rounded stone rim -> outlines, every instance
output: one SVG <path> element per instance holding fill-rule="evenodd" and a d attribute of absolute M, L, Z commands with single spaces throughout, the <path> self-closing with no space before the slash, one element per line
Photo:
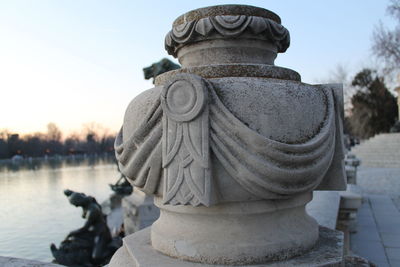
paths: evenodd
<path fill-rule="evenodd" d="M 159 75 L 155 79 L 155 85 L 163 85 L 167 82 L 174 76 L 181 73 L 193 74 L 198 75 L 204 78 L 214 78 L 237 77 L 251 77 L 268 78 L 286 80 L 301 82 L 301 78 L 300 74 L 293 70 L 287 68 L 269 65 L 259 64 L 222 64 L 220 65 L 216 65 L 198 66 L 190 67 L 169 71 Z"/>
<path fill-rule="evenodd" d="M 268 10 L 258 7 L 242 5 L 219 5 L 192 10 L 177 18 L 172 25 L 172 29 L 166 34 L 164 44 L 168 54 L 178 57 L 178 50 L 184 46 L 194 43 L 216 39 L 230 39 L 233 37 L 238 38 L 267 40 L 277 47 L 279 53 L 285 52 L 290 45 L 290 36 L 289 32 L 281 23 L 279 16 Z M 240 18 L 240 23 L 231 22 L 230 20 L 235 17 Z M 251 34 L 249 36 L 244 33 Z M 225 21 L 226 17 L 229 20 Z"/>
<path fill-rule="evenodd" d="M 201 8 L 190 11 L 178 17 L 173 23 L 173 27 L 185 23 L 207 17 L 219 16 L 230 15 L 235 15 L 256 16 L 270 19 L 274 21 L 279 24 L 281 24 L 281 20 L 279 16 L 275 13 L 267 9 L 262 8 L 249 5 L 233 5 L 230 4 L 226 5 L 218 5 Z"/>

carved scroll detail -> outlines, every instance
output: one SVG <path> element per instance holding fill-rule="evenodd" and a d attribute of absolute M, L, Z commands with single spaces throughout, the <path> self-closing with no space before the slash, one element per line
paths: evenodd
<path fill-rule="evenodd" d="M 219 15 L 221 16 L 208 17 L 202 18 L 198 20 L 185 22 L 176 26 L 166 35 L 165 42 L 165 48 L 170 55 L 177 56 L 176 52 L 181 46 L 191 42 L 201 41 L 209 38 L 228 37 L 235 37 L 248 32 L 254 39 L 268 40 L 274 43 L 277 47 L 279 52 L 285 52 L 290 44 L 290 38 L 289 31 L 279 23 L 278 23 L 271 19 L 256 16 L 234 15 Z"/>
<path fill-rule="evenodd" d="M 164 171 L 164 187 L 163 202 L 166 204 L 191 204 L 195 206 L 202 204 L 207 206 L 211 205 L 212 200 L 211 191 L 211 175 L 209 155 L 209 116 L 207 100 L 207 87 L 203 80 L 198 76 L 186 74 L 181 74 L 175 76 L 164 88 L 161 94 L 161 105 L 164 112 L 163 121 L 162 156 L 162 164 Z"/>

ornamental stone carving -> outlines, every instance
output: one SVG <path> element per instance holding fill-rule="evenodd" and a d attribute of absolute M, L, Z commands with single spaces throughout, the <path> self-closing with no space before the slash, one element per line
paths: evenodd
<path fill-rule="evenodd" d="M 222 39 L 228 37 L 236 37 L 243 38 L 246 34 L 261 40 L 268 40 L 275 44 L 279 52 L 285 52 L 290 44 L 290 38 L 288 30 L 279 23 L 272 19 L 263 17 L 240 15 L 226 15 L 224 16 L 214 16 L 202 18 L 182 23 L 183 24 L 174 25 L 172 30 L 167 35 L 165 39 L 165 46 L 167 51 L 170 55 L 177 56 L 176 51 L 187 43 L 210 39 Z"/>
<path fill-rule="evenodd" d="M 116 155 L 121 171 L 133 185 L 148 194 L 155 196 L 155 203 L 160 209 L 160 217 L 151 228 L 151 239 L 149 231 L 129 237 L 136 242 L 151 242 L 150 250 L 154 249 L 173 258 L 207 264 L 253 264 L 292 258 L 312 250 L 320 236 L 318 223 L 305 212 L 305 206 L 312 198 L 312 190 L 343 190 L 346 186 L 342 137 L 343 96 L 341 84 L 311 85 L 302 83 L 299 74 L 293 70 L 274 66 L 274 60 L 278 52 L 283 52 L 289 47 L 289 32 L 282 26 L 279 16 L 267 10 L 250 6 L 226 5 L 193 10 L 178 18 L 165 39 L 166 50 L 181 61 L 182 68 L 159 75 L 155 81 L 155 87 L 142 93 L 131 102 L 125 114 L 124 124 L 115 142 Z M 127 243 L 114 257 L 110 266 L 116 266 L 128 258 L 137 265 L 152 266 L 148 258 L 137 255 Z"/>

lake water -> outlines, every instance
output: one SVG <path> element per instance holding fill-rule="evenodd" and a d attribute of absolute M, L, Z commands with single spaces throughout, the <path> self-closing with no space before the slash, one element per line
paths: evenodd
<path fill-rule="evenodd" d="M 43 160 L 22 164 L 0 164 L 0 256 L 7 256 L 38 260 L 48 262 L 53 259 L 49 248 L 51 243 L 55 243 L 57 247 L 69 232 L 82 226 L 85 221 L 81 218 L 82 210 L 69 204 L 67 197 L 63 193 L 63 189 L 69 189 L 94 196 L 100 204 L 109 197 L 112 192 L 108 184 L 116 182 L 119 177 L 116 165 L 110 158 L 103 158 L 56 160 Z"/>

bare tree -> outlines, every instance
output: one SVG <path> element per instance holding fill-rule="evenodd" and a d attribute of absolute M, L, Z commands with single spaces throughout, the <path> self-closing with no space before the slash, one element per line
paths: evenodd
<path fill-rule="evenodd" d="M 0 139 L 7 140 L 8 136 L 12 133 L 7 129 L 0 129 Z"/>
<path fill-rule="evenodd" d="M 343 83 L 344 105 L 345 113 L 346 117 L 350 115 L 351 113 L 352 106 L 351 99 L 354 94 L 355 94 L 356 90 L 351 84 L 351 73 L 346 66 L 342 64 L 337 64 L 335 68 L 330 71 L 327 78 L 318 81 L 318 82 L 323 83 Z"/>
<path fill-rule="evenodd" d="M 391 0 L 389 5 L 387 9 L 388 14 L 396 20 L 397 24 L 394 29 L 389 29 L 384 26 L 381 22 L 375 29 L 373 33 L 373 44 L 372 48 L 373 52 L 376 56 L 384 61 L 384 65 L 385 70 L 389 73 L 393 73 L 398 71 L 400 64 L 400 0 Z"/>
<path fill-rule="evenodd" d="M 57 141 L 57 142 L 61 141 L 62 134 L 60 130 L 56 124 L 51 122 L 52 123 L 48 123 L 47 128 L 47 136 L 48 140 L 53 141 Z"/>

